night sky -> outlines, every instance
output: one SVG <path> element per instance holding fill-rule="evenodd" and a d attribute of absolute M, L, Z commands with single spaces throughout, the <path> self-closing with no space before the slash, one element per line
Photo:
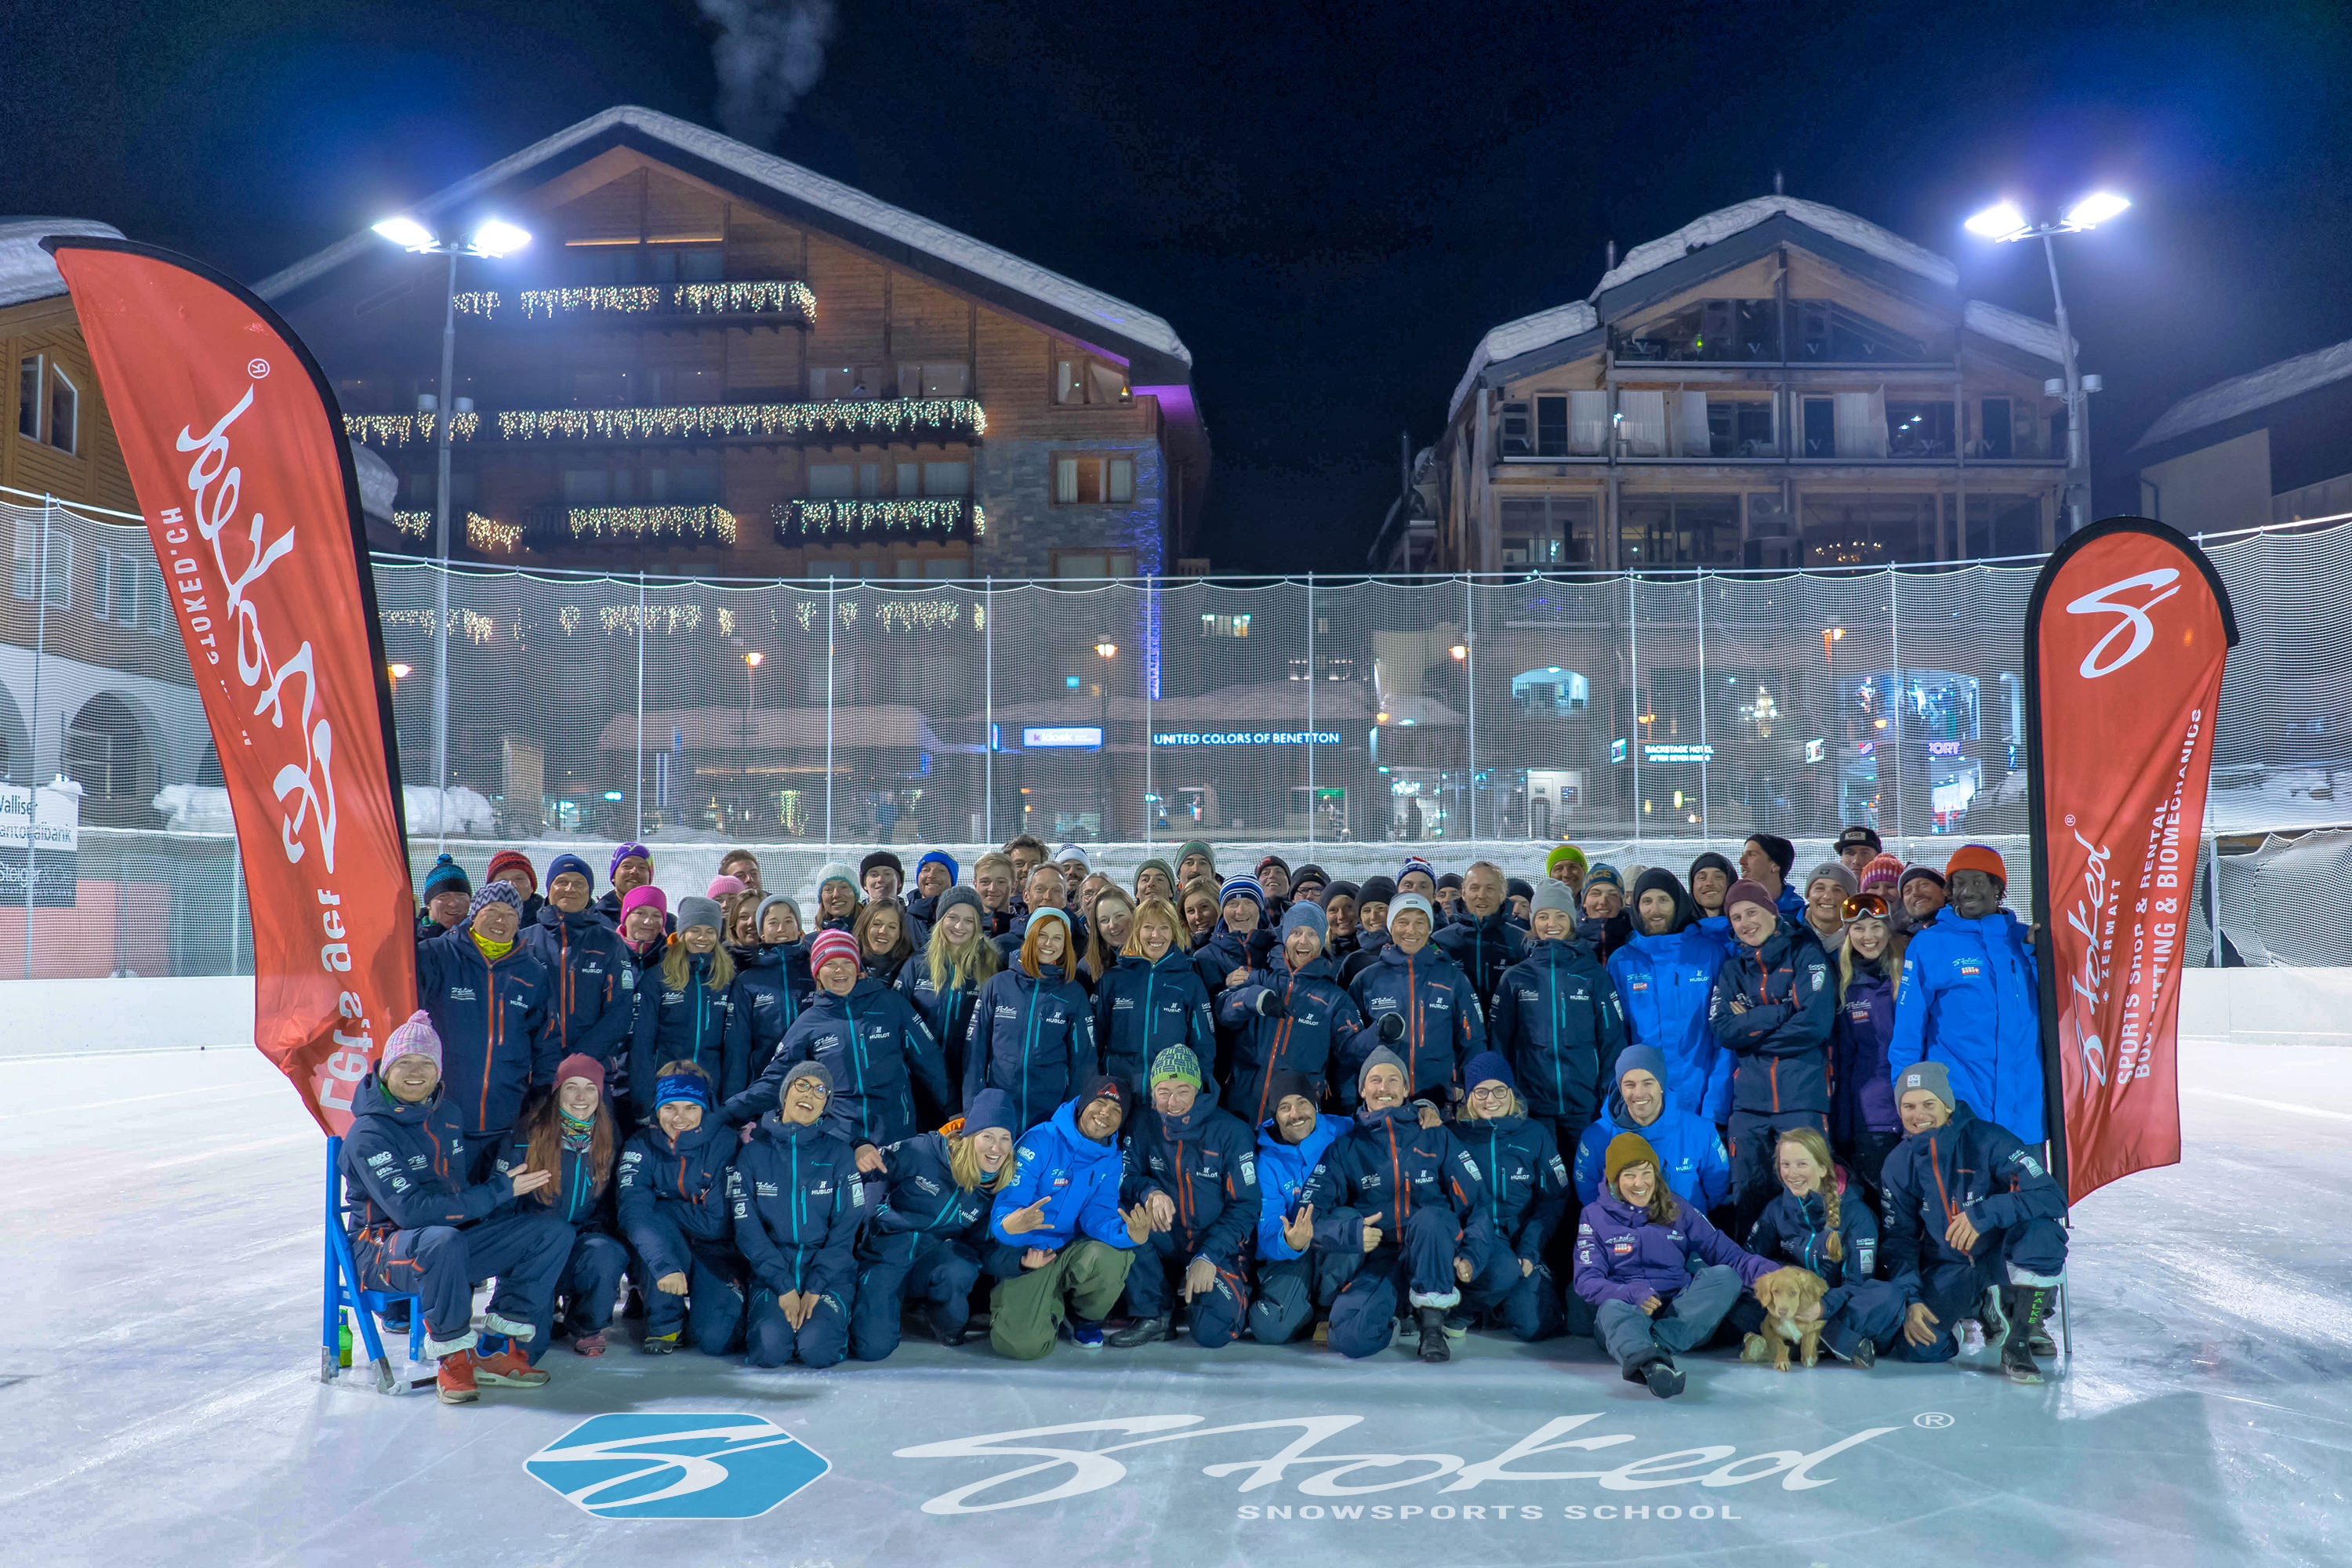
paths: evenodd
<path fill-rule="evenodd" d="M 1958 226 L 1998 195 L 2052 208 L 2100 184 L 2132 195 L 2136 209 L 2107 229 L 2063 241 L 2061 262 L 2086 369 L 2107 378 L 2091 416 L 2103 513 L 2134 506 L 2125 449 L 2172 400 L 2216 379 L 2352 336 L 2351 21 L 2342 5 L 1297 5 L 857 4 L 842 5 L 819 77 L 770 143 L 785 156 L 1162 314 L 1190 345 L 1215 453 L 1204 547 L 1222 570 L 1355 570 L 1396 489 L 1399 431 L 1425 445 L 1478 337 L 1492 324 L 1590 292 L 1608 238 L 1633 245 L 1772 185 L 1855 212 L 1958 260 L 1966 292 L 2046 318 L 2049 289 L 2038 248 L 1984 246 Z M 90 216 L 255 279 L 400 205 L 614 102 L 719 124 L 712 25 L 694 0 L 569 0 L 475 5 L 230 0 L 200 7 L 78 0 L 0 32 L 0 101 L 15 106 L 0 173 L 0 213 Z"/>

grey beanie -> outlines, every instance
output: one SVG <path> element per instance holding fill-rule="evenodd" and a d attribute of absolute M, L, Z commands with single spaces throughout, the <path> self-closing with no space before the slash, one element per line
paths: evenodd
<path fill-rule="evenodd" d="M 790 1093 L 793 1084 L 802 1079 L 814 1077 L 830 1098 L 833 1091 L 832 1075 L 826 1066 L 813 1060 L 804 1060 L 794 1065 L 787 1071 L 779 1089 L 779 1103 Z"/>
<path fill-rule="evenodd" d="M 1412 1088 L 1410 1072 L 1403 1059 L 1385 1046 L 1378 1046 L 1370 1053 L 1360 1066 L 1358 1073 L 1358 1094 L 1361 1097 L 1366 1076 L 1373 1067 L 1382 1065 L 1394 1067 L 1406 1080 L 1406 1089 L 1409 1095 Z"/>
<path fill-rule="evenodd" d="M 935 931 L 950 910 L 960 905 L 970 908 L 977 920 L 984 918 L 984 911 L 976 892 L 970 887 L 958 885 L 942 891 L 933 905 L 932 921 Z"/>
<path fill-rule="evenodd" d="M 706 926 L 724 936 L 725 931 L 720 905 L 708 898 L 689 895 L 679 900 L 677 907 L 677 930 L 682 933 L 697 926 Z"/>
<path fill-rule="evenodd" d="M 1530 914 L 1549 910 L 1568 913 L 1573 918 L 1580 914 L 1576 893 L 1564 883 L 1548 877 L 1536 887 L 1531 901 Z"/>
<path fill-rule="evenodd" d="M 755 908 L 755 930 L 764 924 L 764 917 L 771 907 L 781 905 L 790 909 L 797 921 L 801 919 L 801 911 L 795 900 L 784 894 L 773 893 L 762 898 Z"/>
<path fill-rule="evenodd" d="M 1431 922 L 1433 931 L 1436 922 L 1433 909 L 1428 898 L 1417 892 L 1404 892 L 1397 895 L 1388 906 L 1388 920 L 1391 929 L 1398 915 L 1410 910 L 1418 910 Z"/>
<path fill-rule="evenodd" d="M 1328 941 L 1328 920 L 1322 908 L 1311 901 L 1302 901 L 1292 904 L 1285 914 L 1280 925 L 1280 935 L 1285 943 L 1293 931 L 1303 927 L 1313 931 L 1319 941 Z"/>
<path fill-rule="evenodd" d="M 1805 879 L 1804 890 L 1809 892 L 1814 882 L 1827 877 L 1839 883 L 1847 896 L 1852 897 L 1858 893 L 1859 884 L 1855 872 L 1839 860 L 1829 860 L 1817 865 L 1809 871 Z"/>
<path fill-rule="evenodd" d="M 1898 1078 L 1895 1086 L 1898 1100 L 1905 1092 L 1914 1089 L 1925 1089 L 1933 1094 L 1949 1110 L 1957 1107 L 1946 1064 L 1933 1059 L 1923 1059 L 1905 1070 Z"/>

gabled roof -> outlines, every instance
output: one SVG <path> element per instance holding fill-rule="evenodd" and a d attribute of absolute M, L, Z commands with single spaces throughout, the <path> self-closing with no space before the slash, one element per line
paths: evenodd
<path fill-rule="evenodd" d="M 2150 447 L 2208 426 L 2215 426 L 2310 391 L 2352 376 L 2352 342 L 2346 342 L 2294 357 L 2217 384 L 2178 402 L 2153 424 L 2132 450 Z"/>
<path fill-rule="evenodd" d="M 1168 322 L 1152 313 L 820 174 L 705 128 L 648 109 L 624 104 L 576 123 L 410 206 L 409 213 L 423 217 L 458 205 L 589 142 L 626 139 L 630 132 L 832 217 L 1190 366 L 1192 356 Z M 268 300 L 276 299 L 386 242 L 364 230 L 296 263 L 258 284 L 256 291 Z"/>
<path fill-rule="evenodd" d="M 1480 374 L 1489 364 L 1516 358 L 1596 329 L 1598 317 L 1591 304 L 1577 300 L 1494 327 L 1481 341 L 1446 407 L 1449 412 L 1459 407 L 1475 384 Z"/>
<path fill-rule="evenodd" d="M 0 219 L 0 307 L 67 293 L 67 287 L 53 258 L 37 244 L 41 237 L 51 235 L 119 239 L 125 237 L 113 226 L 90 220 L 66 218 L 25 217 Z"/>

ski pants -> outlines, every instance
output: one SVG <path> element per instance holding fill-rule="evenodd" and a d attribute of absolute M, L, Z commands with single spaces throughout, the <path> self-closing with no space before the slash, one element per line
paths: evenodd
<path fill-rule="evenodd" d="M 1462 1287 L 1461 1310 L 1475 1315 L 1491 1311 L 1517 1341 L 1530 1342 L 1554 1337 L 1563 1331 L 1564 1316 L 1549 1266 L 1538 1263 L 1532 1273 L 1523 1273 L 1518 1257 L 1508 1247 L 1498 1244 L 1489 1247 L 1472 1280 Z"/>
<path fill-rule="evenodd" d="M 838 1363 L 847 1352 L 850 1330 L 850 1311 L 840 1297 L 831 1292 L 818 1296 L 811 1314 L 796 1331 L 782 1309 L 776 1291 L 760 1283 L 751 1291 L 747 1312 L 746 1348 L 749 1365 L 764 1368 L 781 1367 L 797 1358 L 805 1368 L 824 1369 Z"/>
<path fill-rule="evenodd" d="M 2021 1283 L 2045 1283 L 2062 1278 L 2066 1258 L 2066 1232 L 2056 1219 L 2035 1218 L 2000 1233 L 2000 1245 L 1969 1261 L 1938 1261 L 1922 1266 L 1919 1298 L 1935 1316 L 1936 1341 L 1925 1347 L 1913 1345 L 1898 1332 L 1888 1348 L 1900 1360 L 1931 1363 L 1950 1360 L 1958 1352 L 1958 1323 L 1971 1313 L 1980 1291 Z"/>
<path fill-rule="evenodd" d="M 970 1293 L 982 1272 L 979 1257 L 964 1243 L 910 1231 L 870 1238 L 878 1256 L 860 1260 L 850 1328 L 851 1352 L 861 1361 L 879 1361 L 890 1355 L 900 1343 L 902 1310 L 908 1301 L 923 1302 L 935 1331 L 959 1331 L 968 1320 Z"/>
<path fill-rule="evenodd" d="M 1037 1360 L 1051 1352 L 1058 1328 L 1066 1320 L 1097 1324 L 1108 1316 L 1117 1304 L 1136 1255 L 1132 1249 L 1117 1247 L 1091 1237 L 1077 1237 L 1061 1247 L 1045 1265 L 996 1283 L 991 1294 L 991 1342 L 997 1354 L 1014 1360 Z"/>
<path fill-rule="evenodd" d="M 559 1297 L 567 1302 L 567 1328 L 574 1336 L 604 1331 L 611 1323 L 618 1288 L 628 1263 L 628 1250 L 619 1240 L 600 1232 L 576 1231 L 565 1263 L 537 1319 L 538 1331 L 528 1348 L 529 1359 L 535 1363 L 544 1355 L 551 1342 L 554 1307 Z"/>
<path fill-rule="evenodd" d="M 1461 1288 L 1453 1267 L 1462 1235 L 1453 1212 L 1440 1205 L 1417 1207 L 1406 1220 L 1402 1236 L 1366 1257 L 1332 1304 L 1330 1345 L 1349 1357 L 1359 1359 L 1375 1354 L 1391 1342 L 1402 1306 L 1453 1308 L 1461 1302 Z"/>
<path fill-rule="evenodd" d="M 1172 1318 L 1182 1278 L 1196 1252 L 1192 1238 L 1172 1230 L 1150 1232 L 1137 1248 L 1124 1286 L 1129 1313 L 1138 1318 Z M 1245 1283 L 1235 1270 L 1220 1266 L 1209 1290 L 1190 1301 L 1190 1335 L 1195 1344 L 1211 1350 L 1231 1343 L 1241 1334 L 1247 1308 Z"/>
<path fill-rule="evenodd" d="M 1694 1271 L 1689 1283 L 1651 1316 L 1632 1303 L 1612 1298 L 1596 1308 L 1594 1336 L 1603 1351 L 1619 1363 L 1622 1373 L 1633 1379 L 1651 1362 L 1670 1358 L 1706 1343 L 1742 1293 L 1745 1285 L 1738 1269 L 1722 1266 L 1702 1266 Z"/>
<path fill-rule="evenodd" d="M 471 1348 L 472 1282 L 495 1277 L 497 1284 L 487 1310 L 517 1325 L 544 1322 L 549 1298 L 572 1246 L 572 1227 L 551 1213 L 509 1212 L 461 1227 L 434 1226 L 362 1235 L 353 1240 L 354 1261 L 365 1289 L 417 1298 L 431 1340 L 444 1345 L 466 1342 L 460 1348 Z"/>
<path fill-rule="evenodd" d="M 1256 1342 L 1269 1344 L 1287 1343 L 1310 1327 L 1319 1309 L 1327 1314 L 1357 1263 L 1356 1256 L 1327 1254 L 1323 1249 L 1311 1247 L 1307 1254 L 1298 1258 L 1260 1261 L 1256 1270 L 1256 1289 L 1248 1309 L 1248 1330 Z"/>
<path fill-rule="evenodd" d="M 651 1339 L 677 1333 L 712 1357 L 729 1354 L 740 1344 L 743 1330 L 747 1266 L 743 1258 L 725 1243 L 688 1237 L 673 1222 L 657 1213 L 650 1223 L 666 1230 L 668 1256 L 687 1258 L 688 1294 L 682 1298 L 661 1291 L 656 1283 L 660 1275 L 640 1257 L 633 1258 L 631 1273 L 640 1279 L 646 1309 L 646 1335 Z"/>

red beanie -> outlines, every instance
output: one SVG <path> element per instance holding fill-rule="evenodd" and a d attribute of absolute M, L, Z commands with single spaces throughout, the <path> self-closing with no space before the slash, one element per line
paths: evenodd
<path fill-rule="evenodd" d="M 1984 872 L 2000 880 L 2005 888 L 2008 880 L 2004 860 L 1997 851 L 1984 845 L 1969 844 L 1960 847 L 1950 858 L 1946 868 L 1947 879 L 1962 869 L 1973 869 Z"/>
<path fill-rule="evenodd" d="M 497 880 L 505 870 L 520 868 L 530 878 L 532 889 L 535 893 L 539 885 L 536 872 L 530 859 L 520 852 L 513 849 L 504 849 L 493 856 L 488 864 L 485 879 Z"/>
<path fill-rule="evenodd" d="M 583 1053 L 573 1053 L 565 1057 L 560 1063 L 555 1081 L 559 1089 L 563 1082 L 573 1078 L 586 1079 L 593 1083 L 601 1095 L 605 1083 L 605 1067 L 600 1060 Z"/>
<path fill-rule="evenodd" d="M 1779 910 L 1777 904 L 1762 885 L 1751 879 L 1743 879 L 1731 886 L 1727 892 L 1724 906 L 1724 912 L 1727 917 L 1735 907 L 1742 903 L 1750 903 L 1759 906 L 1777 917 Z"/>
<path fill-rule="evenodd" d="M 862 964 L 862 958 L 856 938 L 849 931 L 835 928 L 821 931 L 810 944 L 810 963 L 813 974 L 821 972 L 826 963 L 835 958 L 846 958 Z"/>

